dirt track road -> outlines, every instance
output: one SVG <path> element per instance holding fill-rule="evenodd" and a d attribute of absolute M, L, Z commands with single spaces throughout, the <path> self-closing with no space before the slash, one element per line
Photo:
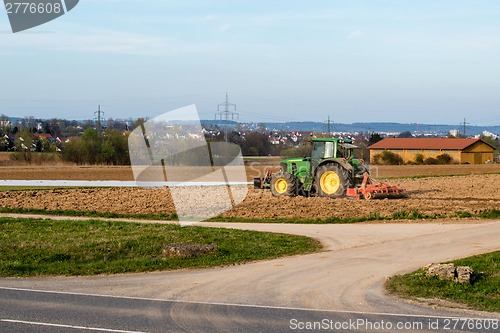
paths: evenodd
<path fill-rule="evenodd" d="M 387 276 L 411 271 L 430 263 L 445 261 L 500 249 L 500 221 L 484 223 L 477 222 L 454 224 L 423 223 L 401 224 L 304 225 L 209 223 L 204 225 L 221 227 L 291 233 L 319 238 L 327 248 L 324 252 L 314 254 L 221 268 L 107 276 L 81 277 L 63 277 L 32 279 L 0 279 L 0 287 L 28 288 L 45 290 L 97 294 L 142 297 L 160 299 L 306 308 L 353 311 L 436 315 L 436 310 L 415 306 L 385 295 L 383 285 Z"/>

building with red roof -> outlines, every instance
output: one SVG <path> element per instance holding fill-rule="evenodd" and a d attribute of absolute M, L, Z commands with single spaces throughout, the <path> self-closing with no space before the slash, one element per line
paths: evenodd
<path fill-rule="evenodd" d="M 456 163 L 482 164 L 488 161 L 493 161 L 495 148 L 489 144 L 480 139 L 458 138 L 386 138 L 368 147 L 370 150 L 370 159 L 373 161 L 374 156 L 384 151 L 390 151 L 401 156 L 404 162 L 410 162 L 415 161 L 415 157 L 419 154 L 423 155 L 424 159 L 430 157 L 435 158 L 440 155 L 447 154 L 451 156 Z"/>

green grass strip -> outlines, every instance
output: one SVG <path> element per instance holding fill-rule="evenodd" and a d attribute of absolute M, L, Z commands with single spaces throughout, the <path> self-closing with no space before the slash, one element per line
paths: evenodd
<path fill-rule="evenodd" d="M 411 179 L 415 180 L 418 179 L 431 178 L 452 177 L 470 176 L 473 175 L 495 175 L 500 174 L 500 172 L 486 172 L 482 173 L 469 173 L 449 174 L 445 174 L 423 175 L 414 175 L 404 176 L 386 177 L 382 177 L 378 179 L 387 180 L 407 179 Z"/>
<path fill-rule="evenodd" d="M 430 220 L 456 218 L 461 219 L 471 218 L 484 219 L 500 219 L 500 210 L 494 209 L 490 209 L 475 214 L 465 211 L 458 211 L 450 215 L 428 215 L 415 210 L 411 211 L 397 211 L 385 216 L 375 213 L 362 217 L 342 218 L 336 217 L 332 217 L 321 219 L 287 218 L 246 218 L 226 216 L 219 216 L 206 220 L 209 222 L 224 222 L 247 223 L 277 223 L 300 224 L 344 224 L 377 221 L 412 220 Z M 152 214 L 123 214 L 107 212 L 64 210 L 49 210 L 29 208 L 20 208 L 0 207 L 0 213 L 28 214 L 49 215 L 83 217 L 108 218 L 128 218 L 133 219 L 156 220 L 177 221 L 178 217 L 175 213 L 171 214 L 164 214 L 160 213 Z"/>
<path fill-rule="evenodd" d="M 124 218 L 139 219 L 162 220 L 174 221 L 178 220 L 177 213 L 167 214 L 160 213 L 152 214 L 124 214 L 108 212 L 87 211 L 67 210 L 50 210 L 31 208 L 20 208 L 0 207 L 0 213 L 27 214 L 50 215 L 62 216 L 81 217 L 109 218 Z"/>
<path fill-rule="evenodd" d="M 456 266 L 469 266 L 473 268 L 476 280 L 471 284 L 461 284 L 451 281 L 441 280 L 435 277 L 426 277 L 424 268 L 409 274 L 396 276 L 392 277 L 387 281 L 386 286 L 389 291 L 403 297 L 408 298 L 441 299 L 460 303 L 474 309 L 479 310 L 500 312 L 500 251 L 453 261 Z"/>
<path fill-rule="evenodd" d="M 219 266 L 314 252 L 322 249 L 319 242 L 308 237 L 262 232 L 190 226 L 184 227 L 168 224 L 152 224 L 93 220 L 87 221 L 57 221 L 53 220 L 0 218 L 0 277 L 13 277 L 68 275 L 87 275 L 138 272 Z M 210 244 L 216 246 L 214 251 L 194 257 L 168 257 L 163 254 L 164 247 L 172 244 Z"/>
<path fill-rule="evenodd" d="M 480 212 L 477 216 L 484 219 L 496 219 L 500 218 L 500 210 L 496 209 L 491 209 L 493 210 L 489 210 Z"/>
<path fill-rule="evenodd" d="M 371 214 L 365 217 L 342 218 L 336 217 L 331 217 L 323 219 L 314 219 L 292 218 L 248 218 L 230 217 L 220 216 L 212 218 L 207 220 L 209 222 L 226 222 L 249 223 L 278 223 L 301 224 L 345 224 L 372 221 L 386 220 L 391 218 L 384 217 L 375 212 L 375 214 Z"/>

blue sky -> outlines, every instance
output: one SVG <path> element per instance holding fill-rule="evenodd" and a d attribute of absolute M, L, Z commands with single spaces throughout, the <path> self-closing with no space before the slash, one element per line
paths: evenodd
<path fill-rule="evenodd" d="M 329 115 L 334 122 L 387 121 L 410 123 L 435 123 L 458 124 L 465 118 L 473 125 L 500 125 L 500 1 L 494 0 L 331 0 L 327 1 L 275 0 L 260 1 L 220 0 L 82 0 L 73 10 L 58 19 L 24 32 L 12 34 L 5 10 L 0 10 L 0 113 L 19 117 L 91 119 L 99 103 L 107 118 L 151 117 L 185 105 L 196 104 L 202 118 L 213 119 L 219 103 L 223 103 L 227 91 L 231 102 L 236 104 L 241 121 L 325 121 Z"/>

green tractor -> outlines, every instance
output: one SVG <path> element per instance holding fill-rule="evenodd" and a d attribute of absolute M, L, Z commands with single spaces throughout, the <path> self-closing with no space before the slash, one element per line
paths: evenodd
<path fill-rule="evenodd" d="M 299 194 L 338 198 L 346 195 L 347 189 L 356 187 L 362 182 L 365 175 L 369 175 L 369 169 L 362 159 L 354 158 L 354 149 L 357 148 L 350 139 L 330 138 L 312 138 L 312 152 L 310 157 L 285 159 L 281 161 L 279 171 L 274 174 L 268 173 L 265 178 L 254 178 L 254 188 L 269 188 L 274 196 L 294 196 Z"/>

